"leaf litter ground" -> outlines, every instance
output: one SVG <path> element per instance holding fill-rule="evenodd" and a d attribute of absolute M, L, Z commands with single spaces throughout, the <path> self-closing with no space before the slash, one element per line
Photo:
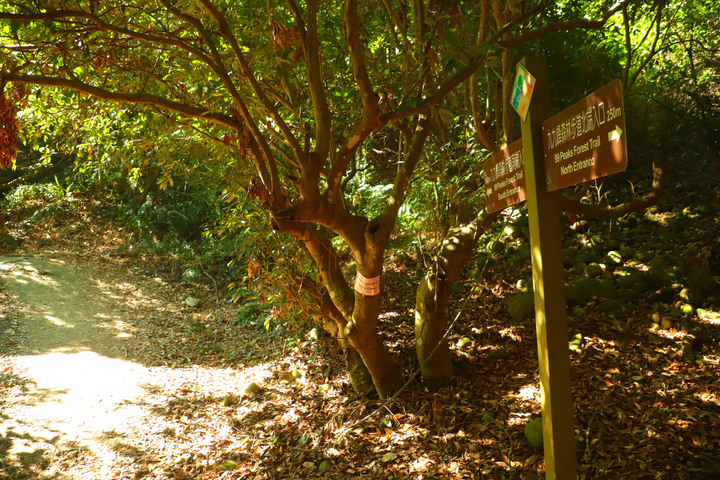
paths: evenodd
<path fill-rule="evenodd" d="M 431 393 L 416 382 L 371 419 L 356 423 L 381 405 L 378 400 L 353 394 L 333 342 L 322 335 L 316 342 L 308 332 L 272 330 L 235 322 L 238 308 L 217 298 L 214 285 L 187 284 L 177 279 L 184 268 L 172 259 L 134 252 L 122 232 L 80 207 L 70 220 L 21 227 L 25 245 L 4 262 L 5 288 L 0 297 L 0 417 L 0 476 L 17 479 L 108 479 L 415 478 L 522 479 L 543 478 L 542 451 L 527 445 L 523 427 L 540 414 L 534 322 L 509 320 L 507 298 L 515 293 L 514 280 L 530 271 L 526 264 L 492 263 L 483 281 L 467 281 L 456 297 L 472 297 L 450 340 L 456 355 L 457 376 L 450 387 Z M 579 476 L 588 479 L 720 479 L 719 301 L 708 297 L 703 309 L 657 329 L 650 325 L 659 305 L 672 304 L 671 294 L 661 290 L 634 300 L 613 316 L 601 312 L 599 300 L 570 316 L 570 334 L 581 333 L 582 342 L 571 355 Z M 412 346 L 412 274 L 398 259 L 386 276 L 389 297 L 397 300 L 381 315 L 380 330 L 408 375 L 417 367 Z M 51 304 L 31 305 L 10 293 L 8 277 L 23 264 L 69 308 Z M 706 215 L 695 228 L 717 238 L 719 221 Z M 694 358 L 685 356 L 688 338 L 703 337 Z M 58 372 L 49 380 L 32 372 L 45 366 Z M 201 300 L 193 309 L 182 302 L 189 294 Z M 73 323 L 74 328 L 52 323 L 53 311 L 58 322 Z M 78 403 L 65 402 L 75 391 Z M 89 383 L 76 377 L 94 375 Z M 645 250 L 663 247 L 645 244 Z"/>

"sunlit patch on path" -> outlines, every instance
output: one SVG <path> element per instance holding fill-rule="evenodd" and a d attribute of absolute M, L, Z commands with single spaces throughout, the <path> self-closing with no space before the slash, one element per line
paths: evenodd
<path fill-rule="evenodd" d="M 105 315 L 99 312 L 118 311 L 115 304 L 87 278 L 82 278 L 58 260 L 29 257 L 0 257 L 0 266 L 6 289 L 18 298 L 22 306 L 22 332 L 16 354 L 7 357 L 5 371 L 17 377 L 18 381 L 6 398 L 2 410 L 3 418 L 0 437 L 6 440 L 4 456 L 22 466 L 40 469 L 54 457 L 91 453 L 106 468 L 112 468 L 118 459 L 114 444 L 107 439 L 128 435 L 134 424 L 146 417 L 148 411 L 137 401 L 145 393 L 141 385 L 148 380 L 148 369 L 123 358 L 123 350 L 115 326 L 121 322 L 122 318 Z"/>
<path fill-rule="evenodd" d="M 249 381 L 244 374 L 232 370 L 199 367 L 183 368 L 143 364 L 138 346 L 126 343 L 136 337 L 131 311 L 123 307 L 121 298 L 111 292 L 102 281 L 95 281 L 85 272 L 77 272 L 58 259 L 27 256 L 0 257 L 0 280 L 5 291 L 16 298 L 20 306 L 20 320 L 17 328 L 2 332 L 18 339 L 0 360 L 0 474 L 18 475 L 22 478 L 132 478 L 136 475 L 147 477 L 153 470 L 164 471 L 166 465 L 180 459 L 185 452 L 173 439 L 179 425 L 190 425 L 195 421 L 191 415 L 166 415 L 169 406 L 188 395 L 211 396 L 220 386 L 226 396 L 238 385 Z M 263 371 L 251 373 L 253 379 L 261 380 Z"/>

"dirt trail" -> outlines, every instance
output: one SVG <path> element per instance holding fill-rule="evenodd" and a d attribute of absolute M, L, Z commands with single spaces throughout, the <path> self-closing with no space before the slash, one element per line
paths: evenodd
<path fill-rule="evenodd" d="M 73 452 L 91 452 L 99 463 L 94 468 L 101 470 L 116 467 L 118 445 L 116 439 L 132 435 L 134 427 L 144 422 L 148 415 L 147 406 L 140 401 L 145 390 L 140 386 L 150 378 L 149 368 L 125 360 L 123 340 L 129 336 L 117 300 L 85 276 L 71 269 L 61 260 L 31 256 L 0 256 L 0 276 L 8 293 L 17 297 L 23 308 L 22 321 L 14 328 L 8 328 L 3 334 L 16 336 L 15 354 L 8 358 L 10 365 L 4 368 L 21 379 L 2 405 L 2 423 L 0 427 L 0 457 L 31 470 L 44 470 L 59 456 L 73 456 Z M 43 475 L 53 475 L 53 471 L 44 471 Z"/>
<path fill-rule="evenodd" d="M 153 275 L 146 262 L 131 263 L 108 255 L 93 253 L 82 255 L 61 251 L 0 257 L 0 479 L 23 480 L 157 480 L 171 478 L 190 480 L 216 470 L 226 459 L 242 450 L 248 439 L 237 435 L 235 413 L 235 394 L 250 382 L 263 382 L 271 373 L 262 363 L 250 368 L 231 365 L 225 360 L 243 341 L 239 327 L 226 332 L 234 311 L 199 287 L 166 282 Z M 202 299 L 199 307 L 190 308 L 182 302 L 190 292 Z"/>

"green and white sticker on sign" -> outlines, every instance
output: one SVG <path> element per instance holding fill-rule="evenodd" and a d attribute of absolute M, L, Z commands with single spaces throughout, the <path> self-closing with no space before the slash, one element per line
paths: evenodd
<path fill-rule="evenodd" d="M 512 93 L 511 100 L 511 104 L 524 121 L 526 119 L 535 84 L 535 79 L 522 64 L 518 64 Z"/>

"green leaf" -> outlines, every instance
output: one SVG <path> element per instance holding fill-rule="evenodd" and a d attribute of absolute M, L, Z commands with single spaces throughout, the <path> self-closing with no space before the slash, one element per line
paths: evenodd
<path fill-rule="evenodd" d="M 233 460 L 227 460 L 223 462 L 217 467 L 218 472 L 219 471 L 227 471 L 235 469 L 239 466 L 238 462 L 237 462 Z"/>
<path fill-rule="evenodd" d="M 323 460 L 320 464 L 318 468 L 319 472 L 323 473 L 332 468 L 332 464 L 331 462 L 327 460 Z"/>
<path fill-rule="evenodd" d="M 419 108 L 423 108 L 427 105 L 425 101 L 421 99 L 413 97 L 410 97 L 405 100 L 399 105 L 398 110 L 401 113 L 414 109 Z"/>
<path fill-rule="evenodd" d="M 381 461 L 385 463 L 395 460 L 398 456 L 396 453 L 392 452 L 387 452 L 381 459 Z"/>
<path fill-rule="evenodd" d="M 446 74 L 450 74 L 454 71 L 460 70 L 467 65 L 462 62 L 454 57 L 450 57 L 445 63 L 445 67 L 444 69 Z"/>
<path fill-rule="evenodd" d="M 10 25 L 11 31 L 13 35 L 16 35 L 19 30 L 23 25 L 23 22 L 19 20 L 15 19 L 11 20 Z"/>
<path fill-rule="evenodd" d="M 474 45 L 467 48 L 467 53 L 470 57 L 474 58 L 478 58 L 483 56 L 487 54 L 489 50 L 489 46 L 486 44 L 479 45 Z"/>

